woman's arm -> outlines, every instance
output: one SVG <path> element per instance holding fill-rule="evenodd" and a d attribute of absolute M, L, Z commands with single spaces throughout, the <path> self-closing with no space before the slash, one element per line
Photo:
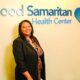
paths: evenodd
<path fill-rule="evenodd" d="M 28 80 L 33 80 L 31 76 L 28 71 L 26 71 L 22 73 Z"/>
<path fill-rule="evenodd" d="M 24 72 L 27 71 L 27 68 L 24 61 L 24 56 L 22 48 L 22 42 L 19 40 L 14 40 L 13 45 L 13 53 L 16 63 L 17 67 L 18 66 L 20 70 L 20 72 Z"/>
<path fill-rule="evenodd" d="M 33 80 L 29 72 L 28 71 L 27 66 L 25 64 L 24 60 L 24 56 L 22 48 L 22 41 L 20 40 L 14 40 L 13 45 L 13 52 L 16 63 L 17 64 L 19 68 L 21 73 L 29 80 Z"/>

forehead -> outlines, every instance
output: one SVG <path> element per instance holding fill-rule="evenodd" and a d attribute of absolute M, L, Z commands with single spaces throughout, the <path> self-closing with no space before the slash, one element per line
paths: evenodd
<path fill-rule="evenodd" d="M 26 22 L 23 22 L 21 26 L 30 26 L 30 23 Z"/>

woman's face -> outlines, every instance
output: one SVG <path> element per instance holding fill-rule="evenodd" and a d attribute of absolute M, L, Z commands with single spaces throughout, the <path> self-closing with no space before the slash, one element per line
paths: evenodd
<path fill-rule="evenodd" d="M 30 36 L 31 34 L 32 29 L 30 24 L 27 22 L 23 22 L 21 26 L 21 31 L 24 36 Z"/>

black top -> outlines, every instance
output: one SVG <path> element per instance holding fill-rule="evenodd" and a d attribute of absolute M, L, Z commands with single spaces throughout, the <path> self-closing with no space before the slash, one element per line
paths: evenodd
<path fill-rule="evenodd" d="M 15 75 L 15 79 L 18 80 L 26 80 L 26 79 L 22 74 L 23 72 L 28 71 L 29 71 L 30 75 L 32 76 L 33 80 L 38 80 L 38 55 L 34 48 L 31 46 L 27 40 L 20 37 L 16 38 L 13 42 L 13 52 L 16 63 Z M 42 62 L 42 66 L 41 77 L 43 80 L 46 80 L 45 75 L 45 65 L 44 56 L 44 52 L 40 57 Z M 39 45 L 40 45 L 37 39 L 34 37 L 35 42 Z"/>

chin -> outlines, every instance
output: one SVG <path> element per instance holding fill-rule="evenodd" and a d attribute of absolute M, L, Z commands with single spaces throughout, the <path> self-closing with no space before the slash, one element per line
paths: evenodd
<path fill-rule="evenodd" d="M 30 34 L 25 34 L 26 36 L 30 36 Z"/>

